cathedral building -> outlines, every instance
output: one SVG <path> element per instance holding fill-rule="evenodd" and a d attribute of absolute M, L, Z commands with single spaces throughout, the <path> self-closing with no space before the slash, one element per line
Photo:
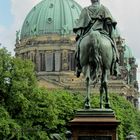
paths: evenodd
<path fill-rule="evenodd" d="M 75 54 L 75 35 L 73 32 L 73 28 L 81 12 L 82 8 L 80 5 L 73 0 L 43 0 L 32 8 L 26 17 L 22 26 L 21 31 L 17 31 L 16 38 L 15 51 L 16 57 L 20 57 L 23 59 L 30 59 L 35 65 L 35 69 L 38 80 L 39 85 L 51 89 L 58 88 L 67 89 L 75 91 L 79 91 L 84 92 L 85 90 L 85 81 L 83 77 L 78 78 L 74 75 L 75 67 L 75 60 L 74 62 Z M 110 77 L 109 84 L 109 88 L 110 92 L 114 92 L 126 97 L 126 98 L 132 102 L 137 106 L 138 98 L 138 94 L 137 70 L 136 60 L 133 55 L 129 47 L 125 43 L 124 39 L 120 35 L 117 31 L 116 36 L 116 42 L 118 50 L 119 50 L 120 62 L 119 66 L 120 72 L 119 76 L 117 78 L 113 77 Z M 99 87 L 98 83 L 93 90 L 99 92 Z"/>

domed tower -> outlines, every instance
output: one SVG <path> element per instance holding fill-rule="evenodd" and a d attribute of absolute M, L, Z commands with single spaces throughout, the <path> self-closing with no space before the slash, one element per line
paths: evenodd
<path fill-rule="evenodd" d="M 119 30 L 119 28 L 117 28 L 115 34 L 115 39 L 117 47 L 119 54 L 119 74 L 117 78 L 115 80 L 113 76 L 110 80 L 110 87 L 113 87 L 112 93 L 113 92 L 116 90 L 119 94 L 124 96 L 130 101 L 137 107 L 138 107 L 138 101 L 139 93 L 138 89 L 137 72 L 137 66 L 135 57 L 133 55 L 132 51 L 129 46 L 126 45 L 124 37 L 123 39 Z"/>
<path fill-rule="evenodd" d="M 135 87 L 135 84 L 137 80 L 137 69 L 138 65 L 136 64 L 136 60 L 132 53 L 132 51 L 129 46 L 125 45 L 124 48 L 125 46 L 124 57 L 124 65 L 128 73 L 127 84 L 134 85 L 134 87 L 138 90 L 137 88 L 139 87 Z"/>
<path fill-rule="evenodd" d="M 80 5 L 78 4 L 73 0 L 42 0 L 40 3 L 35 6 L 34 6 L 25 19 L 21 30 L 20 37 L 18 37 L 18 31 L 17 33 L 16 46 L 15 50 L 16 56 L 18 56 L 24 59 L 31 59 L 35 64 L 35 68 L 37 72 L 39 79 L 43 79 L 46 81 L 60 83 L 62 84 L 73 81 L 75 80 L 71 78 L 74 76 L 75 63 L 74 61 L 75 53 L 74 55 L 75 45 L 75 36 L 73 33 L 73 28 L 75 25 L 77 19 L 78 19 L 82 9 Z"/>

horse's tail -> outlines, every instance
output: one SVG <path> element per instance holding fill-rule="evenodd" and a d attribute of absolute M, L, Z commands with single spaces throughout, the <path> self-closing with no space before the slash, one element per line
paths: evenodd
<path fill-rule="evenodd" d="M 100 47 L 100 38 L 101 36 L 99 31 L 95 31 L 91 30 L 90 31 L 89 35 L 91 43 L 94 44 L 94 49 L 96 49 Z"/>
<path fill-rule="evenodd" d="M 97 80 L 99 74 L 99 70 L 101 62 L 100 55 L 100 38 L 101 36 L 99 32 L 98 31 L 94 31 L 92 29 L 89 35 L 91 44 L 90 43 L 89 57 L 89 61 L 91 68 L 92 66 L 91 71 L 91 72 L 90 76 L 91 74 L 91 78 L 94 82 L 94 80 Z"/>

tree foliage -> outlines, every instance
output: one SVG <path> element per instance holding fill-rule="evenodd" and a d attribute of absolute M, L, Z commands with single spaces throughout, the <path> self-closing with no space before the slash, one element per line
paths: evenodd
<path fill-rule="evenodd" d="M 11 119 L 10 115 L 9 114 L 4 107 L 0 106 L 0 139 L 4 140 L 19 139 L 21 135 L 22 134 L 18 131 L 16 130 L 21 130 L 21 127 L 17 124 L 15 120 Z"/>
<path fill-rule="evenodd" d="M 125 98 L 120 96 L 116 96 L 114 93 L 111 97 L 111 105 L 116 114 L 117 118 L 117 119 L 121 121 L 121 123 L 118 130 L 119 135 L 119 139 L 122 140 L 127 136 L 130 131 L 132 131 L 136 132 L 137 135 L 140 139 L 140 128 L 139 123 L 140 125 L 139 121 L 140 117 L 139 115 L 140 113 L 128 100 L 127 102 Z"/>

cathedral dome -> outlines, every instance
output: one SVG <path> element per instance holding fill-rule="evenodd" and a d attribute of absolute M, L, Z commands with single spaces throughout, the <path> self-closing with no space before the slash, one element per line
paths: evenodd
<path fill-rule="evenodd" d="M 72 34 L 73 32 L 72 30 L 75 25 L 76 20 L 78 19 L 82 9 L 80 5 L 78 4 L 73 0 L 42 0 L 41 2 L 32 8 L 32 9 L 27 16 L 23 24 L 20 37 L 21 39 L 34 36 L 37 36 L 49 34 L 61 34 L 59 35 L 68 34 Z"/>

